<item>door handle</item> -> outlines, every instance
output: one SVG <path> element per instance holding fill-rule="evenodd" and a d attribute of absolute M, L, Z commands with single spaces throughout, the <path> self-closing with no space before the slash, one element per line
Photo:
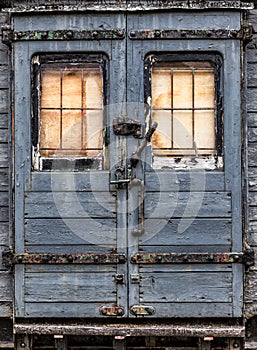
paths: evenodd
<path fill-rule="evenodd" d="M 156 130 L 158 126 L 158 122 L 154 122 L 150 128 L 149 126 L 149 129 L 144 137 L 143 141 L 142 141 L 137 150 L 138 151 L 133 152 L 130 159 L 131 166 L 134 168 L 136 167 L 140 159 L 142 151 L 143 151 L 148 142 L 151 142 L 151 139 L 153 134 Z"/>

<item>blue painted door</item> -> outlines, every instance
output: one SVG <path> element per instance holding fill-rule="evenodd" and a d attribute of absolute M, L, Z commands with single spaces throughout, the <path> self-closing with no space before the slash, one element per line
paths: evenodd
<path fill-rule="evenodd" d="M 82 30 L 95 31 L 120 29 L 119 37 L 95 39 L 57 40 L 49 37 L 44 40 L 18 40 L 13 44 L 15 79 L 15 253 L 22 257 L 15 266 L 15 313 L 16 317 L 173 317 L 240 317 L 242 313 L 242 263 L 227 254 L 234 253 L 241 256 L 242 250 L 240 141 L 240 40 L 214 39 L 162 39 L 158 33 L 155 39 L 149 31 L 208 28 L 240 28 L 240 15 L 236 12 L 222 14 L 218 23 L 210 24 L 213 14 L 193 13 L 182 13 L 104 14 L 56 15 L 54 19 L 44 16 L 14 17 L 13 26 L 17 32 L 26 31 L 28 21 L 32 30 L 56 32 L 63 29 Z M 50 170 L 43 167 L 50 162 L 38 158 L 33 138 L 38 131 L 33 120 L 38 108 L 32 110 L 36 69 L 47 69 L 55 63 L 69 71 L 76 58 L 82 70 L 104 62 L 103 90 L 105 125 L 99 125 L 104 141 L 104 165 L 93 169 L 85 163 L 83 168 L 66 169 L 56 156 Z M 185 116 L 191 112 L 190 123 L 196 123 L 196 114 L 203 111 L 207 117 L 193 133 L 203 134 L 202 129 L 207 124 L 205 131 L 213 144 L 205 154 L 196 144 L 194 134 L 190 148 L 158 145 L 158 140 L 169 142 L 185 138 Z M 213 100 L 213 106 L 206 105 L 197 107 L 196 82 L 204 71 L 213 81 L 208 98 Z M 123 135 L 112 127 L 120 116 L 140 122 L 142 135 Z M 145 142 L 144 135 L 156 119 L 158 126 L 150 142 Z M 156 105 L 156 98 L 169 96 L 170 106 L 164 104 Z M 177 86 L 179 86 L 180 107 L 174 105 Z M 175 85 L 175 75 L 182 72 L 184 81 L 178 78 Z M 186 105 L 190 90 L 192 106 Z M 205 89 L 199 89 L 198 94 L 205 94 Z M 192 83 L 184 83 L 189 75 Z M 215 125 L 210 126 L 210 114 Z M 183 115 L 181 121 L 174 113 Z M 42 128 L 42 121 L 37 126 Z"/>

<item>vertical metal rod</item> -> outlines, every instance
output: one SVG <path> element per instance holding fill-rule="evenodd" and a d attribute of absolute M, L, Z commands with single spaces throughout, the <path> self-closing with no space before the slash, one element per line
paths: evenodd
<path fill-rule="evenodd" d="M 113 343 L 113 349 L 116 350 L 126 350 L 126 338 L 124 337 L 120 337 L 118 336 L 114 338 Z"/>

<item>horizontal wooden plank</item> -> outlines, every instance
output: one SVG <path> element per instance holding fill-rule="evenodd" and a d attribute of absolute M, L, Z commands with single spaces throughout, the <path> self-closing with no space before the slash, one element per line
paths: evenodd
<path fill-rule="evenodd" d="M 257 191 L 257 167 L 248 167 L 248 181 L 249 191 Z"/>
<path fill-rule="evenodd" d="M 248 204 L 254 206 L 256 205 L 257 207 L 257 192 L 254 191 L 250 191 L 248 197 Z"/>
<path fill-rule="evenodd" d="M 6 129 L 7 131 L 8 127 L 9 118 L 8 114 L 0 114 L 0 128 L 2 129 Z"/>
<path fill-rule="evenodd" d="M 249 143 L 248 150 L 248 166 L 253 167 L 255 167 L 257 164 L 257 143 Z"/>
<path fill-rule="evenodd" d="M 106 265 L 97 264 L 93 265 L 73 265 L 75 264 L 67 265 L 63 265 L 59 264 L 53 265 L 35 264 L 29 264 L 24 266 L 25 270 L 25 274 L 32 275 L 33 273 L 37 275 L 38 273 L 52 274 L 56 275 L 57 274 L 65 274 L 63 273 L 73 274 L 79 276 L 79 274 L 92 273 L 90 274 L 106 273 Z M 117 266 L 116 264 L 114 265 L 108 264 L 108 272 L 114 274 L 117 270 Z"/>
<path fill-rule="evenodd" d="M 257 142 L 257 128 L 255 127 L 250 127 L 248 130 L 248 141 L 251 142 Z"/>
<path fill-rule="evenodd" d="M 191 245 L 197 247 L 199 244 L 204 245 L 227 245 L 231 244 L 231 237 L 232 231 L 231 224 L 231 220 L 227 219 L 196 219 L 192 221 L 189 219 L 181 219 L 183 220 L 175 219 L 149 219 L 145 221 L 145 231 L 143 235 L 139 237 L 140 243 L 143 242 L 144 245 L 151 245 L 155 246 L 160 245 L 176 245 L 180 246 L 187 245 Z"/>
<path fill-rule="evenodd" d="M 253 113 L 255 112 L 251 113 L 249 112 L 247 115 L 247 119 L 248 127 L 257 127 L 257 113 Z"/>
<path fill-rule="evenodd" d="M 142 274 L 140 273 L 147 275 L 154 273 L 156 274 L 161 273 L 171 273 L 169 274 L 176 273 L 196 273 L 200 274 L 204 272 L 207 273 L 218 273 L 223 272 L 232 274 L 232 265 L 231 263 L 223 264 L 206 264 L 202 263 L 196 264 L 190 264 L 186 263 L 188 264 L 139 264 L 139 273 Z"/>
<path fill-rule="evenodd" d="M 224 317 L 229 317 L 233 316 L 232 303 L 218 303 L 214 302 L 206 303 L 192 302 L 194 303 L 177 302 L 179 303 L 152 303 L 146 304 L 155 307 L 155 314 L 151 316 L 147 316 L 147 318 L 160 318 L 177 317 L 181 318 L 182 317 L 211 317 L 215 317 L 219 318 Z"/>
<path fill-rule="evenodd" d="M 90 193 L 92 192 L 70 192 L 62 193 L 58 192 L 54 193 L 48 192 L 41 193 L 33 192 L 27 192 L 25 200 L 25 216 L 28 218 L 57 218 L 61 217 L 72 218 L 107 217 L 112 218 L 116 217 L 116 198 L 108 192 Z"/>
<path fill-rule="evenodd" d="M 0 222 L 8 222 L 9 220 L 9 208 L 7 207 L 0 207 Z"/>
<path fill-rule="evenodd" d="M 77 245 L 73 245 L 72 243 L 65 245 L 54 244 L 48 245 L 26 245 L 26 253 L 47 253 L 56 254 L 61 252 L 63 254 L 70 254 L 93 253 L 98 254 L 103 253 L 103 254 L 112 252 L 110 251 L 114 249 L 118 246 L 116 244 L 110 245 L 103 245 L 102 246 L 100 242 L 95 242 L 94 243 L 93 238 L 91 244 L 85 245 L 86 244 L 82 245 L 81 244 Z"/>
<path fill-rule="evenodd" d="M 248 64 L 249 62 L 256 63 L 257 63 L 257 59 L 256 44 L 256 38 L 255 41 L 248 44 L 248 46 L 246 52 L 246 57 Z"/>
<path fill-rule="evenodd" d="M 8 46 L 2 43 L 1 39 L 0 41 L 0 63 L 1 61 L 2 65 L 4 65 L 8 64 L 9 60 L 8 55 L 9 49 L 8 51 Z"/>
<path fill-rule="evenodd" d="M 177 218 L 181 217 L 185 218 L 190 217 L 231 217 L 231 194 L 227 192 L 214 192 L 216 193 L 208 192 L 203 193 L 195 192 L 181 192 L 177 193 L 173 192 L 167 193 L 169 192 L 155 193 L 150 192 L 145 194 L 145 218 L 170 218 L 172 217 Z"/>
<path fill-rule="evenodd" d="M 0 144 L 0 168 L 7 168 L 9 165 L 9 161 L 10 161 L 8 156 L 9 152 L 8 148 L 8 144 Z M 1 105 L 1 101 L 0 103 Z"/>
<path fill-rule="evenodd" d="M 97 279 L 94 273 L 81 273 L 78 275 L 74 273 L 51 273 L 25 274 L 25 301 L 28 302 L 93 302 L 115 302 L 116 298 L 116 284 L 114 280 L 112 272 L 108 272 L 108 268 L 107 267 L 105 273 L 98 272 Z"/>
<path fill-rule="evenodd" d="M 0 245 L 6 246 L 8 243 L 8 237 L 9 223 L 6 223 L 0 222 Z"/>
<path fill-rule="evenodd" d="M 99 242 L 99 245 L 114 245 L 116 241 L 116 221 L 113 219 L 67 219 L 64 221 L 61 219 L 27 219 L 25 222 L 25 245 L 58 245 L 60 246 L 64 244 L 69 245 L 69 244 L 76 245 L 82 245 Z"/>
<path fill-rule="evenodd" d="M 8 176 L 9 178 L 9 169 L 1 169 L 0 174 L 0 192 L 4 191 L 8 191 L 9 181 Z"/>
<path fill-rule="evenodd" d="M 32 173 L 31 187 L 32 191 L 44 192 L 51 191 L 91 191 L 95 192 L 102 191 L 109 191 L 109 172 L 103 171 L 89 171 L 87 172 L 35 172 Z"/>
<path fill-rule="evenodd" d="M 1 90 L 0 91 L 0 113 L 8 113 L 9 107 L 9 90 L 5 89 Z M 0 51 L 0 60 L 1 58 L 1 49 Z"/>
<path fill-rule="evenodd" d="M 4 143 L 8 142 L 9 135 L 7 130 L 4 129 L 0 129 L 0 143 Z"/>
<path fill-rule="evenodd" d="M 141 274 L 140 289 L 140 302 L 143 303 L 160 302 L 164 303 L 175 302 L 197 302 L 201 303 L 210 302 L 232 302 L 232 274 L 223 272 L 209 272 L 194 273 L 196 272 L 172 273 L 157 273 Z"/>
<path fill-rule="evenodd" d="M 152 253 L 154 250 L 154 253 L 192 253 L 196 252 L 203 253 L 209 252 L 207 253 L 217 253 L 230 252 L 231 250 L 231 244 L 227 245 L 208 245 L 210 246 L 200 244 L 199 242 L 198 246 L 194 245 L 168 245 L 170 246 L 164 245 L 155 245 L 153 250 L 153 246 L 148 245 L 144 245 L 144 243 L 143 242 L 140 246 L 140 253 Z"/>
<path fill-rule="evenodd" d="M 145 175 L 145 186 L 147 191 L 187 191 L 221 191 L 225 189 L 225 181 L 223 172 L 218 172 L 186 171 L 184 172 L 172 170 L 170 171 L 147 172 Z"/>
<path fill-rule="evenodd" d="M 12 283 L 12 277 L 10 273 L 1 271 L 0 274 L 0 301 L 12 301 L 12 290 L 13 292 Z"/>
<path fill-rule="evenodd" d="M 4 192 L 0 192 L 0 206 L 8 206 L 9 202 L 9 193 L 5 191 Z"/>
<path fill-rule="evenodd" d="M 8 66 L 7 65 L 3 66 L 5 65 L 0 65 L 0 89 L 7 88 L 11 87 L 9 85 L 9 80 L 10 70 Z"/>
<path fill-rule="evenodd" d="M 5 301 L 1 301 L 0 304 L 0 317 L 11 318 L 13 317 L 13 306 L 11 302 Z"/>
<path fill-rule="evenodd" d="M 247 68 L 247 86 L 250 87 L 257 87 L 257 72 L 256 74 L 257 63 L 248 63 Z"/>
<path fill-rule="evenodd" d="M 100 315 L 99 309 L 101 306 L 106 305 L 101 302 L 97 303 L 93 302 L 89 302 L 87 303 L 85 298 L 84 302 L 72 303 L 65 303 L 57 302 L 45 303 L 41 302 L 33 303 L 25 303 L 25 317 L 34 317 L 38 318 L 45 317 L 50 318 L 48 317 L 59 318 L 80 318 L 95 317 L 102 318 L 100 317 L 107 318 L 101 314 Z M 107 306 L 112 306 L 117 300 L 113 299 L 112 303 L 108 303 Z"/>

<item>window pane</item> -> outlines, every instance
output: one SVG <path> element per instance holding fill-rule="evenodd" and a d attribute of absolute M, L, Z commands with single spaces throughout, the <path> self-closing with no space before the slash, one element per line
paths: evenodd
<path fill-rule="evenodd" d="M 213 70 L 197 70 L 195 71 L 194 80 L 194 88 L 195 102 L 194 104 L 195 108 L 214 108 L 214 77 Z"/>
<path fill-rule="evenodd" d="M 153 71 L 152 82 L 152 107 L 155 108 L 171 108 L 171 74 L 170 70 L 164 69 L 162 70 L 155 70 Z"/>
<path fill-rule="evenodd" d="M 192 71 L 190 70 L 174 70 L 173 75 L 173 107 L 176 108 L 192 108 L 193 106 L 193 100 L 192 85 L 193 81 L 192 77 Z"/>
<path fill-rule="evenodd" d="M 60 71 L 56 70 L 43 70 L 41 76 L 41 107 L 44 108 L 60 108 L 61 95 L 60 94 Z"/>
<path fill-rule="evenodd" d="M 174 111 L 173 118 L 173 148 L 175 149 L 192 148 L 193 144 L 192 125 L 192 111 Z M 182 153 L 183 155 L 183 150 Z"/>
<path fill-rule="evenodd" d="M 214 116 L 214 112 L 212 111 L 196 111 L 195 114 L 195 140 L 197 148 L 210 148 L 214 149 L 215 147 L 215 135 Z"/>
<path fill-rule="evenodd" d="M 75 71 L 69 70 L 71 71 L 65 71 L 63 72 L 62 81 L 62 107 L 65 108 L 81 108 L 82 106 L 82 75 L 80 69 L 79 71 L 73 70 Z"/>
<path fill-rule="evenodd" d="M 55 150 L 55 149 L 60 147 L 60 111 L 58 110 L 43 110 L 41 111 L 40 132 L 40 142 L 41 154 L 43 155 L 47 155 L 47 151 L 41 149 L 51 149 Z"/>
<path fill-rule="evenodd" d="M 171 112 L 169 111 L 163 110 L 159 110 L 157 111 L 153 111 L 152 117 L 153 121 L 159 122 L 158 123 L 158 127 L 152 137 L 153 147 L 163 149 L 161 148 L 166 148 L 170 149 L 172 145 L 171 124 Z"/>
<path fill-rule="evenodd" d="M 79 110 L 65 110 L 63 111 L 62 112 L 62 148 L 71 149 L 75 149 L 79 151 L 74 153 L 74 154 L 79 154 L 81 148 L 81 111 Z"/>
<path fill-rule="evenodd" d="M 101 120 L 102 122 L 102 112 L 100 111 L 94 111 L 90 110 L 92 111 L 87 111 L 84 115 L 83 141 L 83 148 L 86 149 L 96 149 L 95 155 L 98 155 L 103 146 L 102 125 Z"/>
<path fill-rule="evenodd" d="M 103 88 L 102 75 L 100 69 L 85 69 L 84 71 L 83 84 L 83 107 L 86 108 L 96 108 L 101 109 L 102 107 L 103 101 L 102 94 Z"/>

